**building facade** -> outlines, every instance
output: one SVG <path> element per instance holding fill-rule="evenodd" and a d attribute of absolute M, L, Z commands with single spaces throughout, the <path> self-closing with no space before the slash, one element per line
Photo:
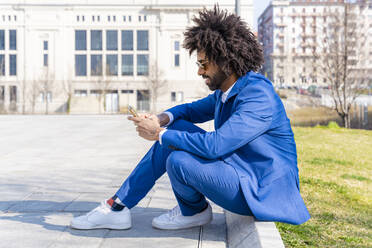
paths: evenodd
<path fill-rule="evenodd" d="M 216 1 L 221 8 L 234 12 L 235 0 L 207 1 L 133 0 L 129 1 L 115 0 L 10 0 L 0 2 L 0 112 L 39 113 L 65 112 L 82 113 L 125 112 L 129 104 L 141 111 L 162 110 L 170 106 L 198 98 L 208 93 L 203 81 L 197 76 L 196 55 L 189 56 L 188 52 L 182 47 L 183 33 L 187 26 L 192 25 L 192 17 L 204 7 L 211 9 Z M 241 4 L 241 16 L 249 24 L 253 24 L 253 0 L 243 0 Z"/>
<path fill-rule="evenodd" d="M 344 11 L 343 1 L 337 0 L 274 0 L 270 4 L 260 16 L 258 20 L 258 37 L 263 46 L 265 63 L 261 71 L 278 87 L 288 86 L 307 87 L 311 85 L 324 86 L 328 85 L 327 78 L 320 71 L 320 67 L 315 58 L 314 54 L 321 54 L 323 48 L 324 40 L 329 32 L 329 18 L 330 13 L 335 13 Z M 364 38 L 357 39 L 356 44 L 361 45 L 362 49 L 356 47 L 354 51 L 358 57 L 355 67 L 372 69 L 372 17 L 371 13 L 372 9 L 372 4 L 368 1 L 356 1 L 353 10 L 357 17 L 356 22 L 359 32 L 365 34 Z"/>

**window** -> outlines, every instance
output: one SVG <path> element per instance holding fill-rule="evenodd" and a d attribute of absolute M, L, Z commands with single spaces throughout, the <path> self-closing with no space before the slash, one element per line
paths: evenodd
<path fill-rule="evenodd" d="M 133 55 L 122 55 L 122 75 L 133 75 Z"/>
<path fill-rule="evenodd" d="M 90 90 L 90 95 L 92 95 L 98 97 L 102 94 L 102 90 Z"/>
<path fill-rule="evenodd" d="M 9 90 L 10 96 L 10 102 L 17 102 L 17 86 L 10 86 L 9 88 L 10 92 Z"/>
<path fill-rule="evenodd" d="M 84 30 L 76 30 L 75 33 L 75 50 L 86 50 L 87 48 L 86 35 L 86 31 Z"/>
<path fill-rule="evenodd" d="M 9 49 L 11 50 L 15 50 L 17 49 L 16 34 L 16 30 L 9 30 Z"/>
<path fill-rule="evenodd" d="M 78 76 L 86 76 L 87 74 L 87 59 L 86 55 L 75 55 L 75 75 Z"/>
<path fill-rule="evenodd" d="M 94 76 L 101 76 L 102 74 L 102 55 L 91 55 L 91 75 Z"/>
<path fill-rule="evenodd" d="M 118 59 L 117 55 L 106 55 L 106 75 L 118 75 Z"/>
<path fill-rule="evenodd" d="M 77 96 L 82 97 L 87 96 L 87 90 L 74 90 L 74 96 Z"/>
<path fill-rule="evenodd" d="M 46 95 L 46 100 L 48 103 L 52 102 L 52 92 L 48 91 Z"/>
<path fill-rule="evenodd" d="M 91 30 L 91 50 L 102 50 L 102 31 L 100 30 Z"/>
<path fill-rule="evenodd" d="M 0 30 L 0 50 L 5 50 L 5 30 Z"/>
<path fill-rule="evenodd" d="M 44 54 L 43 59 L 43 65 L 47 67 L 48 65 L 48 54 Z"/>
<path fill-rule="evenodd" d="M 174 44 L 174 49 L 175 51 L 179 51 L 180 49 L 180 42 L 179 41 L 175 41 Z"/>
<path fill-rule="evenodd" d="M 147 22 L 147 16 L 145 14 L 144 19 L 144 21 Z"/>
<path fill-rule="evenodd" d="M 48 41 L 43 41 L 43 49 L 47 51 L 48 49 Z"/>
<path fill-rule="evenodd" d="M 141 22 L 141 19 L 142 21 L 140 14 L 138 17 L 138 21 Z"/>
<path fill-rule="evenodd" d="M 133 94 L 134 92 L 134 90 L 121 90 L 121 93 L 124 94 Z"/>
<path fill-rule="evenodd" d="M 133 31 L 131 30 L 122 30 L 122 50 L 133 50 Z"/>
<path fill-rule="evenodd" d="M 14 76 L 18 75 L 17 74 L 17 55 L 12 54 L 10 55 L 9 56 L 9 75 Z"/>
<path fill-rule="evenodd" d="M 137 55 L 137 75 L 148 75 L 149 69 L 148 55 Z"/>
<path fill-rule="evenodd" d="M 178 41 L 174 41 L 174 65 L 175 67 L 179 67 L 180 65 L 180 53 L 179 55 L 180 47 L 180 42 Z"/>
<path fill-rule="evenodd" d="M 180 55 L 179 54 L 175 54 L 174 62 L 174 66 L 179 67 L 180 65 Z"/>
<path fill-rule="evenodd" d="M 4 54 L 0 54 L 0 76 L 4 76 L 5 74 L 5 56 Z"/>
<path fill-rule="evenodd" d="M 171 101 L 174 102 L 183 102 L 183 92 L 181 91 L 177 91 L 179 92 L 171 92 Z"/>
<path fill-rule="evenodd" d="M 116 30 L 107 30 L 106 33 L 106 49 L 109 50 L 118 50 L 118 35 Z"/>
<path fill-rule="evenodd" d="M 142 110 L 147 111 L 150 109 L 150 91 L 148 90 L 137 90 L 137 106 L 138 110 Z"/>
<path fill-rule="evenodd" d="M 176 101 L 176 92 L 171 92 L 171 101 L 174 102 Z"/>
<path fill-rule="evenodd" d="M 146 30 L 138 30 L 137 33 L 137 50 L 148 50 L 148 31 Z"/>
<path fill-rule="evenodd" d="M 5 99 L 5 86 L 0 86 L 0 104 L 4 103 Z"/>

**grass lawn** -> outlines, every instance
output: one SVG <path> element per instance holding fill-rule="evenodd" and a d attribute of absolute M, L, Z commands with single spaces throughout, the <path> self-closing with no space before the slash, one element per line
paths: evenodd
<path fill-rule="evenodd" d="M 339 129 L 333 129 L 322 127 L 307 128 L 299 127 L 293 127 L 298 151 L 298 163 L 300 174 L 301 193 L 312 217 L 309 221 L 301 225 L 297 226 L 280 223 L 276 223 L 286 247 L 372 247 L 372 131 Z"/>

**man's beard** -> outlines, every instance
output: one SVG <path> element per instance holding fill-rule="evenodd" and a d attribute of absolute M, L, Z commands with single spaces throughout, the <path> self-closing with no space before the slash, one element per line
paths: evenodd
<path fill-rule="evenodd" d="M 228 77 L 223 71 L 219 71 L 214 74 L 214 75 L 210 77 L 206 76 L 203 76 L 203 78 L 209 78 L 209 84 L 207 84 L 208 88 L 212 91 L 214 91 L 220 88 L 222 84 L 227 78 Z"/>

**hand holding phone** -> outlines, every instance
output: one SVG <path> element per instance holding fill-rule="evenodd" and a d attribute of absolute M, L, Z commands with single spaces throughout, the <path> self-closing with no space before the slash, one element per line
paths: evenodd
<path fill-rule="evenodd" d="M 136 111 L 132 106 L 128 105 L 128 109 L 131 114 L 135 117 L 138 117 L 138 115 Z"/>

